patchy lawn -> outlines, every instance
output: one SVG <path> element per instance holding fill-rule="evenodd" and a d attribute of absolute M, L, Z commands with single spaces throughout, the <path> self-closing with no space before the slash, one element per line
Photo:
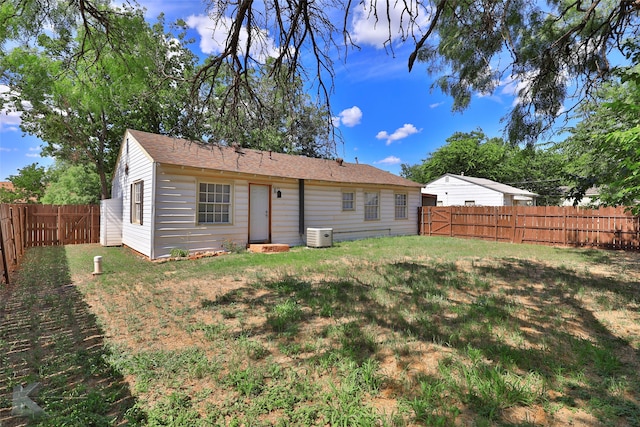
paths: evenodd
<path fill-rule="evenodd" d="M 70 426 L 103 426 L 121 424 L 135 402 L 124 379 L 107 361 L 111 356 L 93 314 L 71 279 L 65 248 L 61 247 L 33 248 L 27 252 L 12 286 L 0 285 L 0 423 L 2 427 L 29 425 Z M 38 418 L 12 415 L 14 387 L 25 386 L 41 382 L 40 392 L 30 396 L 47 414 Z"/>
<path fill-rule="evenodd" d="M 14 289 L 51 289 L 47 292 L 34 290 L 29 320 L 41 319 L 48 306 L 41 302 L 53 292 L 75 301 L 88 316 L 68 321 L 69 353 L 86 341 L 83 326 L 94 324 L 100 371 L 105 384 L 128 384 L 136 403 L 120 388 L 105 388 L 73 369 L 65 376 L 84 386 L 83 393 L 115 391 L 99 415 L 142 425 L 318 425 L 370 426 L 467 425 L 640 425 L 640 288 L 640 254 L 635 254 L 414 236 L 341 243 L 326 249 L 294 248 L 291 252 L 276 254 L 236 254 L 206 259 L 152 263 L 123 248 L 103 248 L 95 245 L 67 246 L 56 265 L 68 266 L 63 280 L 49 286 L 23 277 L 35 274 L 23 266 L 21 283 Z M 42 381 L 43 389 L 35 400 L 50 414 L 57 410 L 44 394 L 53 373 L 43 372 L 34 362 L 12 376 L 12 383 Z M 0 346 L 11 345 L 7 304 L 1 306 Z M 91 276 L 94 255 L 103 255 L 105 275 Z M 7 376 L 7 364 L 17 366 L 20 356 L 0 359 L 2 384 Z M 31 342 L 45 342 L 50 333 L 43 328 L 33 330 Z M 47 258 L 48 248 L 29 251 L 31 262 Z M 1 407 L 8 405 L 9 390 L 6 386 Z M 76 357 L 70 367 L 87 365 Z M 9 425 L 4 410 L 0 425 Z"/>

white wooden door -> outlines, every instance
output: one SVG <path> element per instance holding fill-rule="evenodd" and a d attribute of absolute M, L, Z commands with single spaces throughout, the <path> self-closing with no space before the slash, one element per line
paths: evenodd
<path fill-rule="evenodd" d="M 269 243 L 270 208 L 269 204 L 270 186 L 266 185 L 262 185 L 250 184 L 250 199 L 249 203 L 250 207 L 249 218 L 249 243 Z"/>

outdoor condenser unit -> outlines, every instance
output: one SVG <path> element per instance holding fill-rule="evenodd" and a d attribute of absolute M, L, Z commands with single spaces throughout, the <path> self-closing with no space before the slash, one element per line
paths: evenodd
<path fill-rule="evenodd" d="M 316 248 L 327 247 L 331 247 L 333 243 L 333 228 L 307 228 L 307 246 Z"/>

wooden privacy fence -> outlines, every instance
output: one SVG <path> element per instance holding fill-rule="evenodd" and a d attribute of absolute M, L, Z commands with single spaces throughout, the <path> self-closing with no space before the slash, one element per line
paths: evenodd
<path fill-rule="evenodd" d="M 476 207 L 457 206 L 453 207 L 421 207 L 419 213 L 419 231 L 420 235 L 474 238 L 506 242 L 572 246 L 584 246 L 611 249 L 640 250 L 640 217 L 631 215 L 624 207 L 612 208 L 586 209 L 571 207 L 544 206 L 540 207 Z"/>
<path fill-rule="evenodd" d="M 61 206 L 30 204 L 0 204 L 0 266 L 2 270 L 2 277 L 6 283 L 9 283 L 9 272 L 15 269 L 24 253 L 25 249 L 30 247 L 90 243 L 99 243 L 100 219 L 100 209 L 98 205 L 69 205 Z"/>

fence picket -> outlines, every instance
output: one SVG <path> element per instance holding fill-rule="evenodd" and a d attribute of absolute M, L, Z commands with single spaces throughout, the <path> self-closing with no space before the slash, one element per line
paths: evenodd
<path fill-rule="evenodd" d="M 592 209 L 548 206 L 538 207 L 519 207 L 515 206 L 501 207 L 440 207 L 426 206 L 421 208 L 419 230 L 420 235 L 436 235 L 456 237 L 475 238 L 520 243 L 591 247 L 628 250 L 640 251 L 640 217 L 631 215 L 625 207 Z"/>

